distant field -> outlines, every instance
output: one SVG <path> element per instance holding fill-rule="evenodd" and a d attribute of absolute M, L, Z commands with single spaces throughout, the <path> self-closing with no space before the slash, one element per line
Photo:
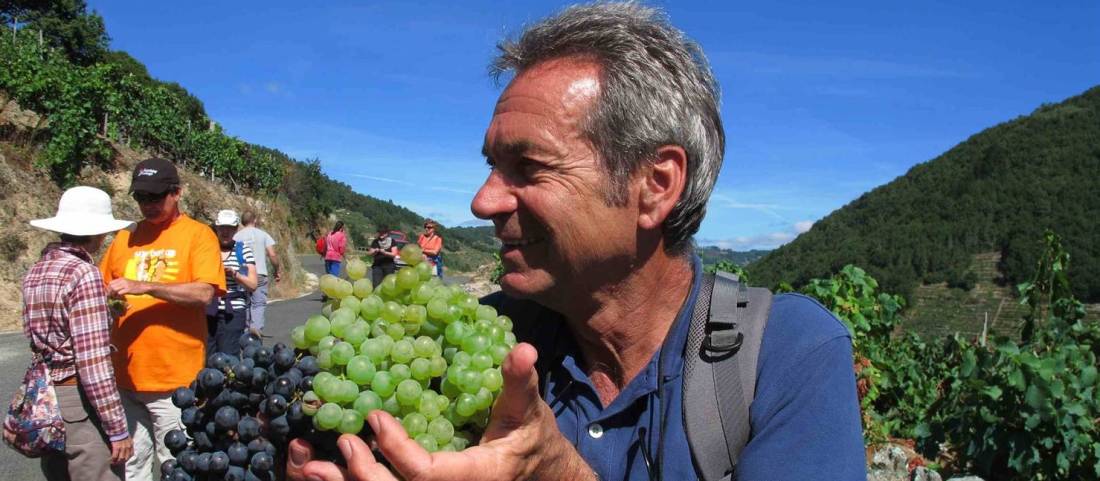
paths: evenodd
<path fill-rule="evenodd" d="M 974 255 L 970 269 L 977 274 L 978 281 L 973 289 L 966 291 L 947 287 L 945 283 L 919 286 L 914 291 L 908 307 L 903 313 L 903 327 L 925 335 L 948 335 L 956 333 L 967 335 L 976 335 L 981 333 L 984 323 L 988 318 L 990 335 L 996 334 L 1014 337 L 1018 335 L 1022 320 L 1027 311 L 1026 306 L 1021 306 L 1014 286 L 997 284 L 1001 276 L 997 269 L 1000 253 L 991 252 Z M 1089 305 L 1089 319 L 1100 320 L 1100 305 Z"/>

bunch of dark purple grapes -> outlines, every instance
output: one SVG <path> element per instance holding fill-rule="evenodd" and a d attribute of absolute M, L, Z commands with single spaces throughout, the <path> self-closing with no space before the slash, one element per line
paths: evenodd
<path fill-rule="evenodd" d="M 303 412 L 302 394 L 312 389 L 313 376 L 320 371 L 314 357 L 279 343 L 270 348 L 264 346 L 258 337 L 246 332 L 240 339 L 242 350 L 240 357 L 219 353 L 211 354 L 196 379 L 189 387 L 176 389 L 171 401 L 182 410 L 182 422 L 187 431 L 173 430 L 166 434 L 164 443 L 177 459 L 165 461 L 161 467 L 162 479 L 169 481 L 272 481 L 285 463 L 286 444 L 293 438 L 304 437 L 325 448 L 335 448 L 336 433 L 319 433 L 313 426 L 312 419 Z"/>

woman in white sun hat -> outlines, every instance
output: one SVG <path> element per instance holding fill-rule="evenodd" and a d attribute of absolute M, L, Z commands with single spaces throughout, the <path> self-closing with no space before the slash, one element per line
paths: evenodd
<path fill-rule="evenodd" d="M 65 452 L 44 456 L 40 463 L 47 480 L 123 480 L 125 473 L 125 461 L 134 453 L 111 362 L 110 334 L 113 322 L 108 305 L 107 292 L 100 272 L 93 263 L 91 254 L 98 251 L 106 235 L 128 227 L 132 222 L 113 218 L 110 198 L 105 192 L 91 187 L 79 186 L 63 192 L 55 217 L 29 221 L 32 226 L 59 233 L 60 239 L 47 245 L 23 279 L 23 324 L 32 350 L 46 360 L 65 424 L 66 438 Z"/>

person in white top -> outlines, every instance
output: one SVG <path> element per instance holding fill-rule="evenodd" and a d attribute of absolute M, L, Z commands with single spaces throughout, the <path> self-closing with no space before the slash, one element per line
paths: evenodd
<path fill-rule="evenodd" d="M 272 277 L 276 283 L 281 280 L 280 263 L 274 247 L 276 243 L 272 236 L 258 227 L 261 219 L 255 212 L 245 211 L 241 217 L 242 228 L 233 236 L 234 240 L 241 242 L 250 247 L 255 257 L 258 277 L 258 285 L 251 293 L 248 326 L 249 330 L 257 335 L 261 335 L 265 324 L 264 318 L 268 294 L 269 278 L 269 272 L 273 273 Z M 271 264 L 271 272 L 268 268 L 268 260 Z"/>

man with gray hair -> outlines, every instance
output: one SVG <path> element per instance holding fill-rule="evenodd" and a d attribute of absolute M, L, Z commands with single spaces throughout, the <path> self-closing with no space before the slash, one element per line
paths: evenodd
<path fill-rule="evenodd" d="M 526 29 L 518 39 L 502 43 L 492 72 L 513 75 L 497 103 L 482 147 L 491 172 L 471 203 L 477 217 L 491 220 L 502 243 L 502 293 L 487 299 L 514 319 L 518 343 L 502 367 L 505 383 L 479 444 L 460 453 L 429 453 L 409 437 L 399 422 L 379 409 L 367 418 L 387 464 L 379 463 L 359 437 L 343 435 L 338 444 L 348 468 L 311 460 L 313 448 L 299 440 L 291 444 L 288 472 L 292 478 L 377 480 L 416 479 L 690 480 L 695 479 L 782 480 L 865 480 L 866 472 L 850 340 L 847 329 L 821 305 L 801 295 L 777 295 L 771 300 L 759 346 L 750 408 L 743 420 L 718 419 L 724 408 L 711 414 L 710 424 L 749 423 L 748 438 L 729 468 L 714 475 L 716 459 L 693 456 L 688 426 L 703 413 L 685 411 L 687 368 L 698 354 L 688 347 L 696 305 L 706 315 L 713 280 L 704 274 L 692 243 L 721 166 L 724 144 L 716 81 L 701 50 L 657 10 L 633 3 L 600 3 L 569 8 Z"/>

